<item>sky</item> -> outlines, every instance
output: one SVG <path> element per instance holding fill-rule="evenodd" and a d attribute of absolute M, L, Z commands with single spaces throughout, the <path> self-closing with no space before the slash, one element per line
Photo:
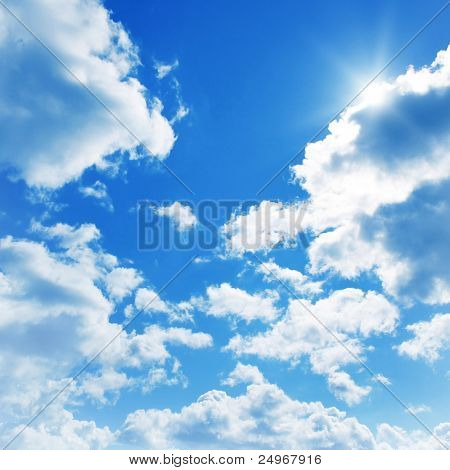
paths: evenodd
<path fill-rule="evenodd" d="M 450 291 L 448 229 L 450 182 L 450 53 L 448 31 L 450 8 L 442 12 L 349 107 L 348 103 L 446 2 L 441 1 L 343 2 L 193 2 L 169 1 L 29 0 L 22 2 L 7 0 L 0 9 L 0 434 L 10 449 L 417 449 L 450 447 Z M 30 425 L 26 425 L 63 388 L 63 392 Z"/>

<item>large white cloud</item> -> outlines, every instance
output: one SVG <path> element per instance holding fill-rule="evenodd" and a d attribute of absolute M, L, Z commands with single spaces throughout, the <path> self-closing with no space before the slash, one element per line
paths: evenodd
<path fill-rule="evenodd" d="M 305 449 L 324 448 L 336 449 L 343 448 L 372 448 L 376 445 L 372 434 L 368 428 L 336 408 L 326 408 L 319 402 L 301 402 L 291 399 L 278 386 L 268 383 L 250 384 L 244 394 L 233 397 L 222 391 L 212 390 L 199 397 L 197 401 L 182 408 L 180 412 L 174 412 L 168 409 L 158 409 L 138 410 L 128 415 L 121 438 L 122 442 L 137 448 L 163 449 L 168 448 L 213 449 L 288 449 L 301 448 Z"/>
<path fill-rule="evenodd" d="M 104 449 L 115 441 L 116 435 L 107 426 L 103 427 L 98 427 L 94 421 L 78 420 L 71 413 L 57 404 L 47 410 L 45 420 L 41 420 L 38 425 L 26 428 L 20 436 L 11 444 L 10 449 L 21 449 L 54 450 L 77 449 L 81 450 L 96 449 Z M 4 440 L 13 438 L 15 434 L 22 430 L 22 425 L 2 433 Z"/>
<path fill-rule="evenodd" d="M 34 232 L 47 237 L 54 247 L 34 241 L 7 237 L 0 240 L 0 365 L 0 384 L 2 391 L 0 398 L 0 421 L 3 427 L 2 434 L 7 435 L 14 427 L 30 417 L 53 395 L 66 384 L 74 371 L 91 358 L 122 330 L 122 324 L 111 321 L 111 316 L 116 310 L 116 302 L 136 287 L 141 275 L 130 268 L 126 276 L 126 284 L 119 288 L 109 276 L 120 268 L 117 258 L 103 251 L 98 241 L 101 234 L 95 226 L 88 224 L 77 227 L 61 224 L 48 227 L 34 223 Z M 172 346 L 184 346 L 195 350 L 213 345 L 210 335 L 184 328 L 165 328 L 153 323 L 138 331 L 122 332 L 101 355 L 85 374 L 64 394 L 64 401 L 81 395 L 105 403 L 110 395 L 117 395 L 120 389 L 132 385 L 139 385 L 145 388 L 147 380 L 139 379 L 143 368 L 167 368 L 168 382 L 181 374 L 179 364 L 169 351 Z M 44 424 L 27 434 L 36 436 L 35 443 L 41 433 L 46 434 L 47 426 L 55 430 L 59 426 L 91 429 L 91 424 L 71 421 L 53 425 L 44 419 Z M 131 381 L 128 375 L 130 369 L 134 370 Z M 64 447 L 70 443 L 60 443 Z"/>
<path fill-rule="evenodd" d="M 432 429 L 434 437 L 427 432 L 421 429 L 417 429 L 412 431 L 408 431 L 398 426 L 393 426 L 386 423 L 383 423 L 378 426 L 376 435 L 377 443 L 377 448 L 382 449 L 416 450 L 423 449 L 443 449 L 443 445 L 450 446 L 450 423 L 440 423 Z"/>
<path fill-rule="evenodd" d="M 25 29 L 2 8 L 0 12 L 0 124 L 4 133 L 0 145 L 0 162 L 3 167 L 13 168 L 11 175 L 25 180 L 29 185 L 56 188 L 80 176 L 85 169 L 93 164 L 103 167 L 107 165 L 105 157 L 116 152 L 145 152 L 133 138 Z M 121 24 L 114 21 L 99 0 L 28 0 L 24 2 L 6 2 L 15 13 L 67 66 L 157 157 L 164 158 L 172 148 L 175 138 L 170 124 L 162 115 L 162 105 L 157 99 L 151 100 L 146 89 L 133 75 L 139 60 L 136 48 Z"/>
<path fill-rule="evenodd" d="M 141 409 L 129 414 L 118 438 L 118 443 L 127 447 L 158 449 L 312 449 L 413 449 L 417 448 L 430 449 L 442 448 L 441 444 L 433 437 L 421 430 L 406 431 L 402 428 L 383 423 L 378 426 L 376 435 L 355 418 L 334 407 L 325 407 L 321 402 L 304 402 L 292 399 L 276 385 L 269 383 L 255 366 L 239 364 L 226 380 L 225 384 L 232 386 L 243 381 L 250 383 L 244 393 L 234 396 L 219 390 L 211 390 L 201 396 L 194 402 L 185 406 L 178 412 L 167 409 Z M 450 442 L 450 423 L 442 423 L 434 428 L 434 433 L 447 446 Z"/>
<path fill-rule="evenodd" d="M 412 68 L 392 81 L 373 86 L 358 104 L 352 106 L 329 125 L 329 133 L 323 140 L 307 145 L 304 162 L 292 168 L 295 177 L 310 195 L 308 209 L 302 223 L 317 235 L 309 249 L 311 272 L 333 270 L 346 277 L 353 277 L 367 270 L 374 269 L 388 292 L 408 300 L 415 298 L 429 303 L 447 303 L 450 299 L 450 279 L 445 261 L 448 257 L 448 247 L 445 242 L 447 227 L 442 222 L 447 217 L 449 197 L 450 155 L 450 48 L 439 53 L 431 66 L 416 70 Z"/>
<path fill-rule="evenodd" d="M 358 362 L 302 305 L 299 300 L 292 300 L 285 316 L 264 332 L 244 337 L 238 334 L 232 338 L 226 348 L 239 356 L 246 355 L 255 355 L 261 358 L 288 361 L 295 365 L 304 356 L 308 357 L 313 371 L 326 376 L 330 390 L 338 397 L 350 405 L 358 403 L 370 392 L 370 386 L 358 386 L 348 373 L 341 370 L 343 366 Z M 377 334 L 393 332 L 398 318 L 398 309 L 383 296 L 374 292 L 365 293 L 358 289 L 349 289 L 333 292 L 329 297 L 321 299 L 313 304 L 305 300 L 303 302 L 325 326 L 334 333 L 345 346 L 357 356 L 363 357 L 364 349 L 363 339 Z"/>

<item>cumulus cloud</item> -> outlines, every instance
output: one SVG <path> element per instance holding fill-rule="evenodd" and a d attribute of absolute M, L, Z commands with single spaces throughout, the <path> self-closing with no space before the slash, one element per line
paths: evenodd
<path fill-rule="evenodd" d="M 388 301 L 383 295 L 370 291 L 366 293 L 358 289 L 351 288 L 333 292 L 330 296 L 319 300 L 313 304 L 306 300 L 302 301 L 327 328 L 334 333 L 346 347 L 341 344 L 304 308 L 299 300 L 292 300 L 285 315 L 269 329 L 256 335 L 242 336 L 238 334 L 232 338 L 226 348 L 239 356 L 246 355 L 254 355 L 264 359 L 275 359 L 297 364 L 303 356 L 308 357 L 313 372 L 326 376 L 330 390 L 340 399 L 351 405 L 358 403 L 370 392 L 370 386 L 358 386 L 348 374 L 341 370 L 343 366 L 357 362 L 347 349 L 360 358 L 365 350 L 363 340 L 373 335 L 392 332 L 395 328 L 399 313 L 397 308 Z"/>
<path fill-rule="evenodd" d="M 239 361 L 235 368 L 229 375 L 222 383 L 231 387 L 235 386 L 240 383 L 249 384 L 261 384 L 267 382 L 260 370 L 255 366 L 249 365 L 245 365 L 240 362 Z"/>
<path fill-rule="evenodd" d="M 381 280 L 386 291 L 407 300 L 415 298 L 430 303 L 447 303 L 450 298 L 450 278 L 443 261 L 448 257 L 448 246 L 444 243 L 446 227 L 442 222 L 448 213 L 450 165 L 449 145 L 450 141 L 450 47 L 438 54 L 432 65 L 417 70 L 412 67 L 393 81 L 382 83 L 371 88 L 358 103 L 349 108 L 329 125 L 329 133 L 323 140 L 307 145 L 303 162 L 292 167 L 294 177 L 309 194 L 309 205 L 302 224 L 316 235 L 309 249 L 311 272 L 333 270 L 346 277 L 354 277 L 365 271 L 373 269 Z"/>
<path fill-rule="evenodd" d="M 376 440 L 377 438 L 377 448 L 382 449 L 414 450 L 425 449 L 429 450 L 436 449 L 443 449 L 443 445 L 450 446 L 450 423 L 441 423 L 432 430 L 437 439 L 426 432 L 422 430 L 418 430 L 408 431 L 397 426 L 393 426 L 387 423 L 383 423 L 377 427 Z"/>
<path fill-rule="evenodd" d="M 118 267 L 108 273 L 105 278 L 106 285 L 109 295 L 116 300 L 121 300 L 135 290 L 138 285 L 142 283 L 143 279 L 139 273 L 133 268 Z"/>
<path fill-rule="evenodd" d="M 193 306 L 188 302 L 183 301 L 176 303 L 163 300 L 152 288 L 141 288 L 136 291 L 136 293 L 134 305 L 137 311 L 144 310 L 147 314 L 156 313 L 162 313 L 167 314 L 170 321 L 174 322 L 179 321 L 179 322 L 192 321 L 192 314 Z M 132 315 L 133 311 L 129 310 L 128 316 Z"/>
<path fill-rule="evenodd" d="M 116 435 L 107 426 L 103 427 L 98 427 L 94 421 L 78 420 L 74 417 L 72 413 L 58 405 L 47 408 L 46 415 L 46 419 L 41 421 L 37 426 L 30 426 L 11 444 L 10 449 L 63 450 L 76 449 L 80 450 L 97 449 L 104 449 L 115 441 Z M 4 438 L 10 439 L 23 428 L 19 425 L 17 428 L 7 431 L 3 434 Z"/>
<path fill-rule="evenodd" d="M 103 251 L 99 243 L 100 233 L 95 226 L 87 224 L 76 227 L 61 223 L 48 227 L 35 223 L 33 233 L 43 236 L 56 245 L 52 250 L 47 244 L 26 239 L 16 239 L 9 236 L 0 240 L 0 309 L 3 313 L 0 320 L 0 385 L 2 389 L 0 400 L 0 421 L 4 427 L 2 435 L 8 435 L 14 427 L 26 420 L 67 383 L 74 369 L 97 354 L 113 337 L 117 337 L 91 367 L 87 375 L 81 377 L 64 395 L 64 402 L 74 397 L 87 396 L 103 404 L 117 396 L 121 389 L 134 385 L 144 386 L 138 379 L 144 367 L 172 367 L 168 377 L 182 374 L 179 365 L 174 372 L 174 358 L 169 350 L 173 346 L 182 346 L 193 349 L 205 348 L 212 345 L 212 336 L 184 328 L 165 328 L 156 324 L 150 324 L 140 331 L 121 332 L 122 326 L 110 319 L 116 311 L 116 303 L 135 288 L 140 280 L 135 270 L 122 270 L 116 257 Z M 76 447 L 96 446 L 95 439 L 85 445 L 70 433 L 70 442 L 54 440 L 53 434 L 64 433 L 58 426 L 70 431 L 71 426 L 97 434 L 96 428 L 89 423 L 68 420 L 67 424 L 53 424 L 45 420 L 26 433 L 32 442 L 24 441 L 24 445 L 36 446 L 40 436 L 49 446 Z M 132 381 L 127 374 L 130 369 L 134 370 Z M 16 394 L 19 387 L 22 394 Z"/>
<path fill-rule="evenodd" d="M 435 314 L 430 321 L 424 321 L 412 324 L 406 326 L 406 329 L 413 334 L 413 338 L 403 342 L 397 347 L 399 354 L 407 356 L 413 359 L 424 359 L 430 362 L 433 362 L 439 359 L 441 352 L 450 349 L 450 314 Z"/>
<path fill-rule="evenodd" d="M 334 407 L 327 408 L 321 402 L 304 402 L 292 399 L 277 386 L 267 382 L 256 367 L 239 364 L 231 374 L 230 387 L 243 380 L 250 383 L 244 393 L 233 397 L 221 390 L 212 390 L 202 395 L 194 402 L 185 406 L 178 412 L 167 409 L 140 409 L 128 415 L 117 440 L 126 447 L 160 449 L 296 449 L 412 449 L 416 448 L 437 449 L 443 447 L 432 436 L 420 430 L 409 431 L 383 423 L 378 426 L 376 436 L 369 429 L 355 418 Z M 450 423 L 442 423 L 434 428 L 434 432 L 444 444 L 450 442 Z"/>
<path fill-rule="evenodd" d="M 280 266 L 272 260 L 263 262 L 265 263 L 256 265 L 256 271 L 264 275 L 264 280 L 267 282 L 277 282 L 282 281 L 294 290 L 298 295 L 312 295 L 321 294 L 323 281 L 313 281 L 306 275 L 294 269 L 286 268 Z"/>
<path fill-rule="evenodd" d="M 159 216 L 163 216 L 168 217 L 172 220 L 179 231 L 185 231 L 193 228 L 197 223 L 197 219 L 192 210 L 191 206 L 187 204 L 182 204 L 176 200 L 173 204 L 156 208 L 155 211 Z"/>
<path fill-rule="evenodd" d="M 29 186 L 57 188 L 79 177 L 85 169 L 93 165 L 103 168 L 108 165 L 107 157 L 113 154 L 146 152 L 131 134 L 113 118 L 85 88 L 76 80 L 6 11 L 2 9 L 0 16 L 2 31 L 0 38 L 0 67 L 2 71 L 0 82 L 0 122 L 4 135 L 0 143 L 1 166 L 10 170 L 11 177 L 24 179 Z M 134 75 L 139 62 L 138 52 L 121 24 L 112 20 L 108 11 L 99 0 L 72 0 L 62 3 L 55 0 L 29 0 L 21 3 L 6 2 L 13 11 L 120 120 L 143 142 L 153 155 L 161 159 L 167 157 L 176 139 L 168 121 L 162 114 L 162 103 L 156 99 L 149 99 L 147 90 Z"/>
<path fill-rule="evenodd" d="M 200 297 L 191 299 L 191 304 L 210 315 L 217 317 L 227 317 L 244 320 L 246 322 L 257 320 L 268 322 L 272 321 L 278 316 L 279 312 L 275 304 L 279 297 L 276 291 L 267 290 L 263 292 L 251 294 L 242 289 L 233 287 L 228 283 L 223 283 L 217 286 L 209 286 L 206 290 L 206 296 L 203 298 Z"/>
<path fill-rule="evenodd" d="M 244 394 L 233 397 L 222 391 L 212 390 L 199 397 L 197 401 L 182 408 L 180 412 L 174 412 L 168 409 L 161 410 L 157 409 L 138 410 L 128 415 L 124 425 L 120 440 L 130 446 L 138 448 L 165 449 L 172 448 L 207 449 L 290 449 L 299 448 L 316 449 L 321 448 L 334 449 L 351 448 L 358 449 L 375 447 L 375 441 L 369 429 L 354 418 L 347 417 L 346 413 L 335 408 L 326 408 L 319 402 L 301 402 L 291 399 L 278 386 L 268 383 L 250 384 Z"/>
<path fill-rule="evenodd" d="M 226 224 L 222 227 L 222 231 L 225 238 L 227 251 L 231 254 L 241 255 L 245 252 L 254 252 L 261 251 L 266 252 L 278 246 L 288 247 L 289 246 L 295 246 L 297 242 L 297 237 L 302 231 L 302 222 L 305 210 L 305 204 L 298 202 L 287 204 L 281 202 L 267 201 L 263 201 L 258 205 L 253 205 L 244 213 L 237 212 L 232 215 Z"/>

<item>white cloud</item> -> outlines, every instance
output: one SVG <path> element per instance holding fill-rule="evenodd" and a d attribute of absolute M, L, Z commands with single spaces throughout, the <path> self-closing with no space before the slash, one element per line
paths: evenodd
<path fill-rule="evenodd" d="M 268 383 L 257 367 L 244 365 L 239 363 L 226 381 L 230 387 L 242 382 L 249 383 L 244 393 L 233 397 L 222 391 L 212 390 L 200 396 L 195 402 L 183 407 L 178 413 L 167 409 L 140 409 L 127 416 L 118 441 L 127 447 L 158 449 L 308 449 L 437 449 L 443 448 L 437 440 L 422 430 L 407 431 L 399 427 L 384 423 L 378 425 L 375 437 L 367 426 L 335 407 L 327 408 L 320 402 L 303 402 L 291 399 L 276 385 Z M 450 423 L 441 423 L 434 428 L 433 433 L 446 445 L 450 445 Z"/>
<path fill-rule="evenodd" d="M 424 321 L 412 324 L 406 326 L 406 329 L 413 334 L 413 338 L 403 342 L 396 347 L 399 354 L 407 356 L 413 359 L 424 359 L 430 362 L 433 362 L 440 358 L 440 353 L 446 350 L 450 349 L 450 314 L 437 314 L 429 321 Z"/>
<path fill-rule="evenodd" d="M 228 283 L 223 283 L 218 286 L 209 286 L 206 290 L 206 294 L 205 298 L 195 298 L 191 299 L 191 304 L 210 315 L 217 317 L 230 317 L 236 319 L 240 319 L 249 322 L 255 320 L 260 320 L 265 322 L 269 322 L 273 320 L 278 316 L 279 312 L 275 305 L 279 298 L 278 292 L 269 290 L 259 293 L 251 294 L 241 289 L 233 287 Z"/>
<path fill-rule="evenodd" d="M 338 370 L 331 370 L 327 377 L 327 382 L 330 389 L 336 397 L 351 406 L 360 403 L 371 391 L 371 386 L 361 386 L 357 385 L 348 373 Z"/>
<path fill-rule="evenodd" d="M 45 226 L 41 223 L 37 221 L 32 221 L 31 227 L 31 231 L 37 233 L 47 239 L 57 239 L 61 247 L 68 249 L 75 249 L 79 247 L 83 247 L 90 243 L 99 239 L 101 235 L 97 227 L 93 223 L 82 224 L 77 227 L 61 223 L 57 223 L 52 226 Z"/>
<path fill-rule="evenodd" d="M 240 255 L 247 251 L 252 252 L 262 251 L 266 252 L 278 246 L 284 246 L 284 247 L 296 245 L 298 235 L 302 230 L 302 221 L 305 209 L 305 205 L 299 201 L 291 204 L 286 204 L 281 202 L 263 201 L 258 205 L 253 205 L 244 213 L 234 213 L 226 224 L 222 228 L 223 234 L 225 238 L 228 252 L 236 255 Z"/>
<path fill-rule="evenodd" d="M 176 201 L 172 204 L 167 206 L 162 206 L 154 210 L 158 215 L 168 217 L 172 219 L 176 226 L 179 231 L 185 231 L 193 228 L 197 223 L 197 219 L 192 210 L 191 206 Z"/>
<path fill-rule="evenodd" d="M 361 387 L 355 384 L 350 376 L 341 370 L 343 366 L 357 362 L 353 356 L 304 308 L 298 300 L 292 300 L 285 316 L 264 332 L 244 337 L 238 334 L 232 338 L 226 348 L 239 356 L 251 354 L 264 359 L 276 359 L 296 364 L 304 356 L 309 358 L 313 372 L 326 376 L 331 391 L 339 398 L 351 405 L 360 402 L 363 397 L 369 393 L 371 387 Z M 394 330 L 399 314 L 397 308 L 388 302 L 384 296 L 370 291 L 366 293 L 358 289 L 345 289 L 332 293 L 329 297 L 321 299 L 313 304 L 304 299 L 303 302 L 314 314 L 324 324 L 357 356 L 363 359 L 364 348 L 362 340 L 376 334 L 389 333 Z"/>
<path fill-rule="evenodd" d="M 192 321 L 192 314 L 193 306 L 188 302 L 181 302 L 175 303 L 162 300 L 158 294 L 153 289 L 145 288 L 141 288 L 137 290 L 135 300 L 135 307 L 138 311 L 143 310 L 147 313 L 153 313 L 155 312 L 167 314 L 170 321 L 176 321 L 181 322 L 188 321 Z M 132 314 L 131 310 L 128 315 L 129 316 L 133 315 Z"/>
<path fill-rule="evenodd" d="M 170 119 L 170 124 L 172 125 L 177 122 L 183 119 L 189 114 L 190 110 L 184 104 L 180 103 L 178 107 L 174 117 Z"/>
<path fill-rule="evenodd" d="M 112 201 L 109 195 L 107 190 L 107 186 L 103 183 L 97 180 L 92 186 L 81 186 L 79 189 L 80 193 L 85 197 L 91 197 L 99 201 L 99 204 L 107 210 L 113 213 L 114 207 Z"/>
<path fill-rule="evenodd" d="M 416 70 L 412 68 L 389 83 L 382 83 L 370 89 L 357 104 L 353 105 L 329 126 L 329 133 L 323 140 L 307 145 L 303 162 L 292 167 L 293 175 L 310 195 L 308 208 L 303 221 L 304 226 L 313 231 L 316 236 L 309 249 L 311 272 L 333 270 L 346 277 L 354 277 L 365 271 L 373 269 L 380 278 L 386 291 L 405 300 L 416 298 L 431 303 L 445 303 L 450 301 L 450 280 L 444 260 L 448 258 L 446 227 L 442 222 L 448 215 L 450 164 L 450 89 L 450 48 L 440 52 L 431 66 Z"/>
<path fill-rule="evenodd" d="M 423 413 L 427 413 L 431 412 L 431 408 L 429 406 L 422 404 L 421 405 L 409 406 L 408 407 L 411 413 L 416 414 Z M 409 413 L 407 412 L 409 411 L 405 410 L 406 413 Z"/>
<path fill-rule="evenodd" d="M 109 402 L 106 394 L 110 394 L 116 392 L 114 398 L 118 398 L 118 393 L 121 389 L 131 385 L 132 380 L 123 372 L 119 372 L 111 368 L 106 368 L 98 374 L 87 374 L 82 377 L 82 380 L 76 392 L 78 394 L 84 394 L 93 398 L 100 403 L 105 404 Z"/>
<path fill-rule="evenodd" d="M 442 423 L 434 427 L 433 434 L 440 440 L 439 441 L 428 433 L 422 430 L 407 431 L 397 426 L 393 426 L 387 423 L 383 423 L 377 427 L 377 448 L 382 449 L 418 450 L 421 449 L 443 449 L 442 445 L 440 441 L 448 447 L 450 444 L 450 423 Z"/>
<path fill-rule="evenodd" d="M 130 354 L 130 360 L 132 365 L 139 366 L 150 362 L 164 364 L 171 356 L 166 346 L 169 345 L 182 345 L 192 349 L 198 349 L 210 347 L 213 343 L 212 336 L 201 332 L 197 333 L 185 328 L 163 328 L 157 325 L 150 325 L 144 329 L 142 334 L 131 334 L 128 341 L 128 354 Z"/>
<path fill-rule="evenodd" d="M 250 384 L 244 394 L 232 397 L 222 391 L 212 390 L 199 397 L 197 401 L 182 408 L 180 412 L 174 412 L 168 409 L 161 410 L 157 409 L 138 410 L 128 415 L 120 439 L 126 445 L 138 448 L 163 449 L 185 448 L 194 449 L 312 449 L 324 448 L 331 449 L 351 448 L 355 449 L 372 448 L 376 445 L 372 435 L 368 428 L 336 408 L 326 408 L 319 402 L 301 402 L 291 399 L 278 386 L 268 383 Z"/>
<path fill-rule="evenodd" d="M 39 424 L 27 427 L 23 433 L 14 441 L 10 447 L 12 449 L 61 450 L 76 449 L 82 450 L 95 449 L 101 449 L 105 448 L 114 442 L 116 435 L 106 426 L 102 428 L 98 427 L 94 421 L 87 421 L 75 419 L 72 413 L 55 404 L 46 410 L 45 420 L 40 420 Z M 9 439 L 22 429 L 22 425 L 3 434 L 5 439 Z"/>
<path fill-rule="evenodd" d="M 263 375 L 258 368 L 258 367 L 250 365 L 245 365 L 240 362 L 238 362 L 235 368 L 229 375 L 226 379 L 222 381 L 222 385 L 227 385 L 231 387 L 235 386 L 240 383 L 249 384 L 259 384 L 266 383 L 266 380 Z"/>
<path fill-rule="evenodd" d="M 98 353 L 110 340 L 121 332 L 122 326 L 111 321 L 111 316 L 115 311 L 115 302 L 132 289 L 127 275 L 127 285 L 119 285 L 108 276 L 112 273 L 122 273 L 116 257 L 104 252 L 98 242 L 101 234 L 96 227 L 88 224 L 75 227 L 59 223 L 49 228 L 36 223 L 33 231 L 57 243 L 57 247 L 53 250 L 43 243 L 6 237 L 0 240 L 0 309 L 3 313 L 0 320 L 0 423 L 10 423 L 2 431 L 3 436 L 9 435 L 15 425 L 24 422 L 66 384 L 74 370 Z M 82 376 L 64 395 L 61 407 L 66 402 L 86 396 L 101 403 L 116 399 L 122 388 L 133 386 L 145 387 L 140 377 L 142 369 L 173 367 L 168 380 L 175 376 L 181 380 L 182 374 L 179 364 L 174 371 L 175 360 L 169 349 L 174 346 L 196 349 L 212 346 L 212 336 L 183 328 L 165 328 L 152 323 L 142 331 L 122 332 L 102 353 L 92 365 L 88 374 Z M 35 447 L 41 437 L 43 446 L 84 448 L 97 446 L 94 435 L 107 433 L 92 427 L 92 423 L 73 421 L 52 423 L 44 417 L 23 437 L 24 446 Z M 86 444 L 75 436 L 79 429 L 83 434 L 93 433 Z M 132 284 L 136 285 L 136 273 L 132 272 Z M 133 379 L 127 376 L 129 369 L 133 369 Z M 69 433 L 66 441 L 65 430 Z"/>
<path fill-rule="evenodd" d="M 288 284 L 297 294 L 304 295 L 314 295 L 322 292 L 322 281 L 313 281 L 309 279 L 310 278 L 299 271 L 293 269 L 281 267 L 272 260 L 268 261 L 265 261 L 264 264 L 260 264 L 256 265 L 256 271 L 263 274 L 265 282 L 279 282 L 280 280 Z"/>
<path fill-rule="evenodd" d="M 135 290 L 137 286 L 143 282 L 143 279 L 139 273 L 133 268 L 128 268 L 118 267 L 108 273 L 105 278 L 106 286 L 110 296 L 116 300 L 120 301 L 121 300 Z"/>
<path fill-rule="evenodd" d="M 170 372 L 168 374 L 167 368 L 159 367 L 152 367 L 149 371 L 146 379 L 144 384 L 142 388 L 144 392 L 150 392 L 154 389 L 161 386 L 172 386 L 180 384 L 183 388 L 187 387 L 188 381 L 187 377 L 182 373 L 181 369 L 181 365 L 179 361 L 175 359 L 172 367 Z"/>
<path fill-rule="evenodd" d="M 85 169 L 93 165 L 103 168 L 108 166 L 107 156 L 121 153 L 143 151 L 127 130 L 123 127 L 15 20 L 4 9 L 0 13 L 2 32 L 0 39 L 0 66 L 2 73 L 0 80 L 0 122 L 4 135 L 0 143 L 1 166 L 10 168 L 12 178 L 22 178 L 31 186 L 57 188 L 79 177 Z M 170 152 L 175 140 L 174 132 L 166 118 L 162 116 L 162 103 L 158 100 L 148 101 L 147 90 L 133 74 L 139 62 L 136 48 L 121 24 L 112 20 L 106 8 L 97 0 L 68 0 L 63 4 L 56 0 L 29 0 L 26 4 L 7 2 L 11 9 L 80 79 L 158 158 L 164 158 Z"/>
<path fill-rule="evenodd" d="M 389 386 L 387 385 L 391 385 L 391 383 L 390 379 L 386 377 L 382 374 L 375 374 L 375 376 L 371 378 L 373 382 L 377 382 Z"/>
<path fill-rule="evenodd" d="M 178 60 L 176 60 L 172 63 L 155 62 L 155 68 L 157 75 L 157 79 L 161 79 L 165 77 L 179 66 L 179 64 Z"/>

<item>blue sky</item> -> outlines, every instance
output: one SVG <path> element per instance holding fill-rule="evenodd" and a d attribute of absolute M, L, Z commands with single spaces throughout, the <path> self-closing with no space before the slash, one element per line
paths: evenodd
<path fill-rule="evenodd" d="M 447 10 L 396 59 L 369 90 L 261 193 L 262 186 L 441 8 L 444 2 L 282 2 L 211 2 L 71 0 L 63 12 L 56 2 L 29 1 L 26 6 L 9 0 L 6 4 L 77 77 L 77 81 L 1 6 L 0 11 L 0 91 L 1 97 L 0 302 L 4 317 L 1 323 L 2 435 L 13 438 L 23 426 L 143 306 L 145 311 L 60 399 L 10 445 L 19 448 L 433 448 L 450 442 L 449 372 L 450 296 L 446 219 L 448 213 L 450 60 Z M 165 236 L 199 237 L 203 230 L 201 201 L 250 201 L 244 209 L 215 219 L 220 245 L 215 250 L 138 249 L 138 201 L 152 200 Z M 243 229 L 259 235 L 257 224 L 269 209 L 270 239 L 251 249 L 242 242 Z M 301 223 L 311 244 L 304 250 L 299 229 L 287 234 L 282 221 L 289 210 L 300 215 L 305 201 L 308 206 Z M 346 344 L 418 418 L 414 419 L 345 349 Z M 142 146 L 79 84 L 78 78 L 146 145 Z M 153 296 L 195 254 L 204 262 L 193 263 L 157 297 Z M 304 304 L 338 335 L 337 342 L 305 311 Z M 165 169 L 160 160 L 188 185 L 193 194 Z"/>

